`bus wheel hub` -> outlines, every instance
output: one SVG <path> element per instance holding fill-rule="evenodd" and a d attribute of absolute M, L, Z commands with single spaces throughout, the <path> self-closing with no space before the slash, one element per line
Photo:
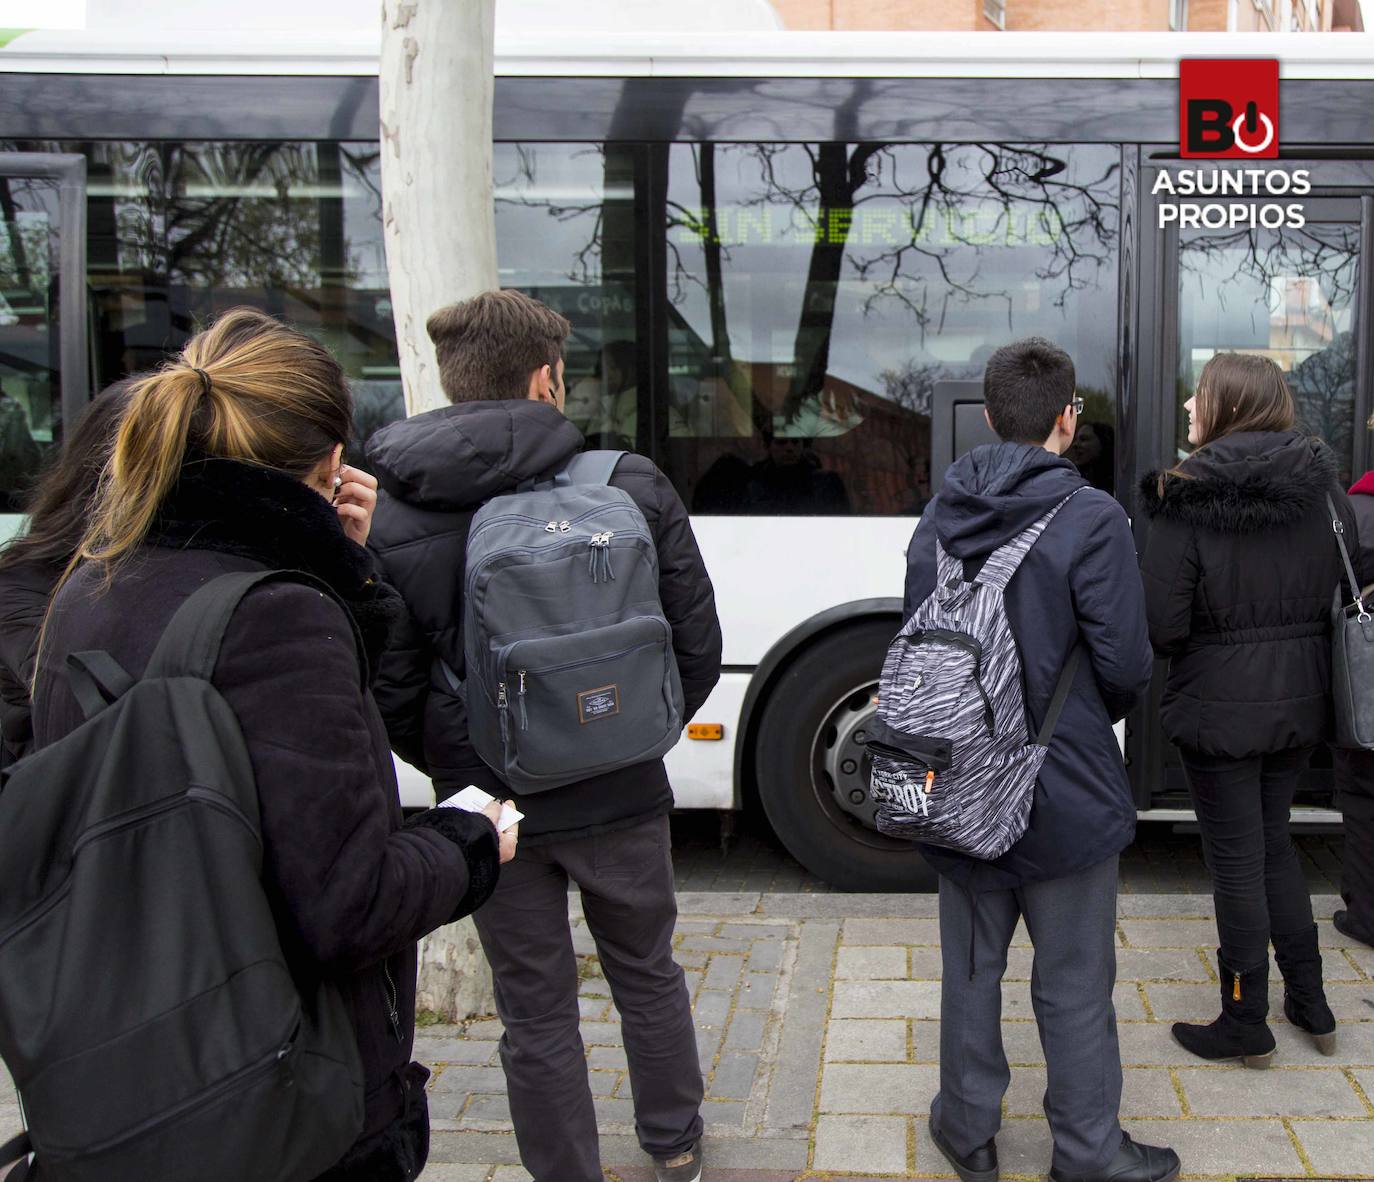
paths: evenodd
<path fill-rule="evenodd" d="M 818 736 L 825 772 L 838 807 L 869 829 L 876 829 L 876 806 L 869 794 L 870 761 L 867 750 L 868 728 L 875 713 L 873 698 L 876 686 L 862 687 L 834 707 L 822 724 Z"/>

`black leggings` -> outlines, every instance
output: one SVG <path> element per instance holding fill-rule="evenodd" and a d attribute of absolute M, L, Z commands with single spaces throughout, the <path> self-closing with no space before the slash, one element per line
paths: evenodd
<path fill-rule="evenodd" d="M 1180 752 L 1201 829 L 1206 860 L 1213 879 L 1214 900 L 1221 953 L 1230 968 L 1240 973 L 1267 962 L 1270 934 L 1291 935 L 1308 930 L 1313 923 L 1311 900 L 1289 829 L 1289 814 L 1299 778 L 1311 755 L 1310 749 L 1297 749 L 1240 760 L 1185 750 Z"/>

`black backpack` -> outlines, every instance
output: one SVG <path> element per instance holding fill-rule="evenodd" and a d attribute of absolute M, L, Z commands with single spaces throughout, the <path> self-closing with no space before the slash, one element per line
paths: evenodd
<path fill-rule="evenodd" d="M 29 1151 L 10 1182 L 289 1182 L 317 1177 L 345 1155 L 363 1129 L 363 1074 L 355 1037 L 338 987 L 323 982 L 303 996 L 289 970 L 261 879 L 263 854 L 254 775 L 236 717 L 210 681 L 228 620 L 247 591 L 269 580 L 303 581 L 332 596 L 328 588 L 300 572 L 270 571 L 219 576 L 190 596 L 171 619 L 141 679 L 135 681 L 105 652 L 69 656 L 69 683 L 86 719 L 75 731 L 6 769 L 0 796 L 0 1054 L 16 1082 L 28 1132 L 0 1149 L 0 1167 Z"/>

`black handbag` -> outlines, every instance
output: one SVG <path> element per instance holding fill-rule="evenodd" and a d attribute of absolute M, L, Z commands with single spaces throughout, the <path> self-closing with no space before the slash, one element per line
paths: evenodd
<path fill-rule="evenodd" d="M 1374 617 L 1369 610 L 1355 574 L 1344 538 L 1344 528 L 1332 499 L 1329 495 L 1327 501 L 1336 538 L 1350 586 L 1351 601 L 1345 602 L 1339 584 L 1334 593 L 1332 615 L 1333 667 L 1333 693 L 1337 747 L 1374 750 Z"/>

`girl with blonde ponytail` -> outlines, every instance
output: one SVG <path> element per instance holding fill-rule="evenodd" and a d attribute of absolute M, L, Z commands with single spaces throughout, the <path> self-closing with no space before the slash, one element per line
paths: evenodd
<path fill-rule="evenodd" d="M 345 995 L 365 1072 L 365 1118 L 357 1143 L 320 1181 L 414 1179 L 424 1164 L 429 1139 L 423 1067 L 412 1062 L 416 940 L 478 907 L 493 890 L 501 861 L 514 855 L 514 831 L 497 838 L 494 808 L 485 816 L 450 808 L 431 809 L 403 829 L 391 752 L 370 691 L 363 688 L 356 634 L 362 636 L 368 668 L 376 669 L 393 629 L 405 626 L 404 605 L 375 575 L 365 544 L 376 499 L 376 480 L 340 462 L 353 418 L 350 395 L 340 366 L 319 343 L 257 311 L 236 308 L 191 340 L 179 356 L 132 387 L 84 538 L 50 607 L 38 659 L 33 708 L 34 741 L 40 748 L 77 728 L 83 717 L 63 674 L 69 653 L 103 649 L 137 679 L 167 623 L 192 592 L 221 573 L 270 569 L 304 571 L 334 592 L 284 580 L 260 585 L 243 599 L 225 633 L 212 681 L 237 716 L 255 773 L 264 846 L 264 876 L 288 959 L 309 996 L 309 982 L 332 977 Z"/>

